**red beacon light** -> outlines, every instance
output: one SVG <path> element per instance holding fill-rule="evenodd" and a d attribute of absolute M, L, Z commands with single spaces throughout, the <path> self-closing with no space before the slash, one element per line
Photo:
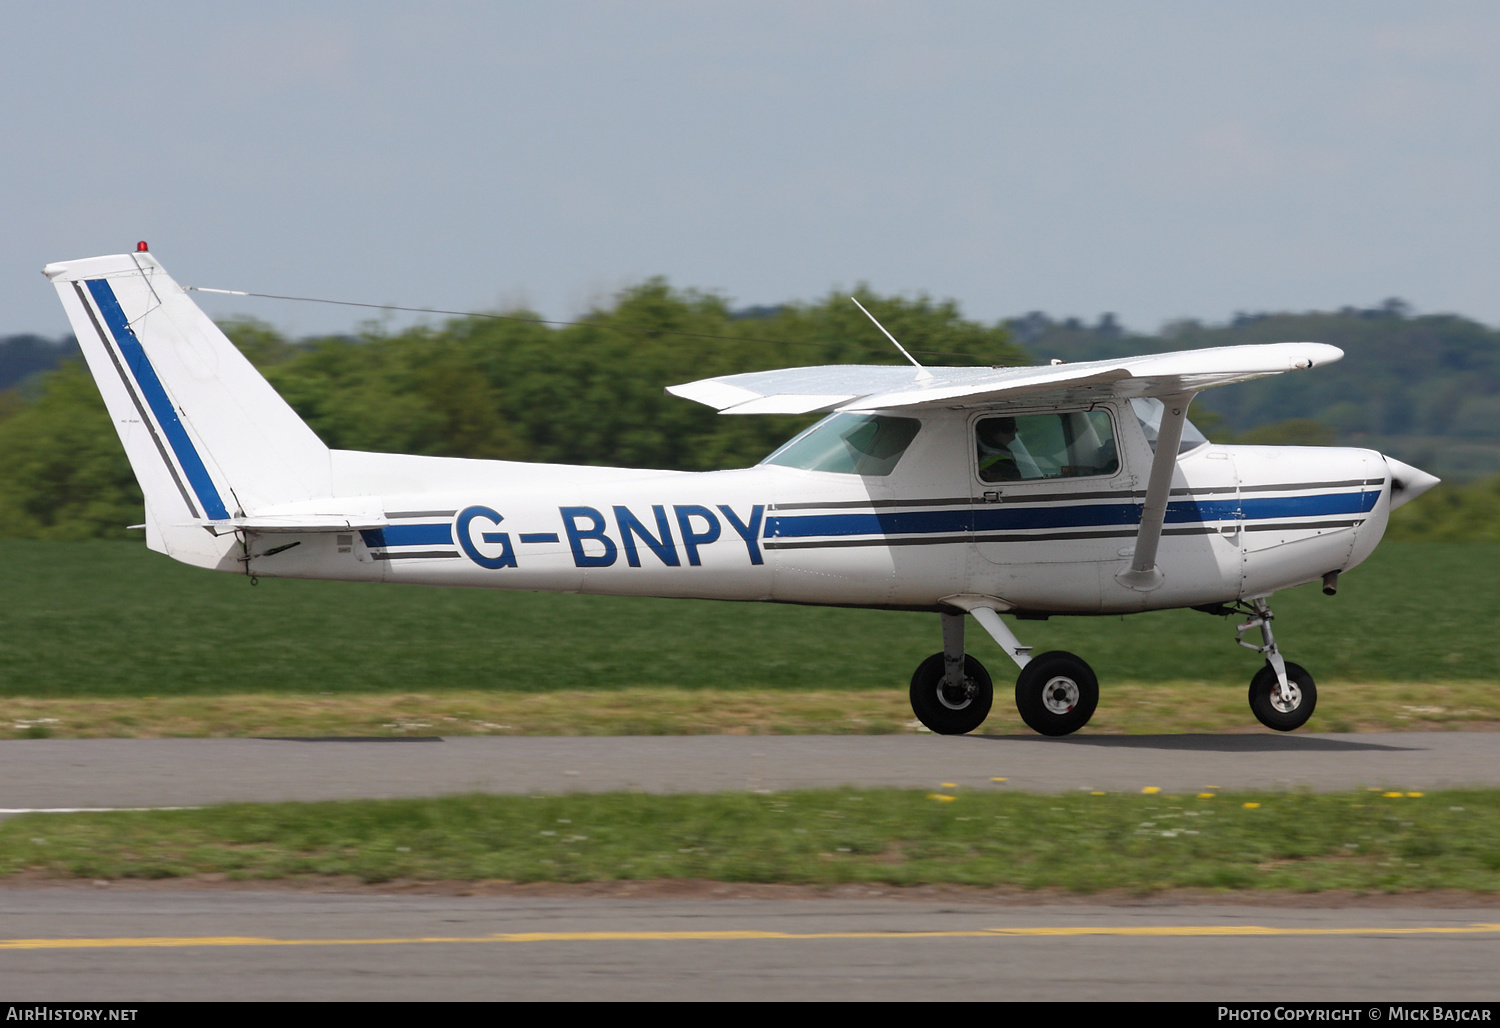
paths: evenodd
<path fill-rule="evenodd" d="M 140 240 L 136 246 L 136 252 L 149 252 L 149 248 L 147 242 L 144 240 Z"/>

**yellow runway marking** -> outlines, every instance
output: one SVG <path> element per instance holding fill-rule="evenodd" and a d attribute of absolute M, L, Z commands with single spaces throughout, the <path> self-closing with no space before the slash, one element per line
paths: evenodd
<path fill-rule="evenodd" d="M 535 932 L 464 936 L 287 939 L 245 936 L 20 939 L 0 940 L 0 950 L 30 950 L 120 948 L 328 946 L 563 942 L 884 940 L 964 938 L 1033 938 L 1094 936 L 1133 937 L 1215 937 L 1500 934 L 1500 924 L 1479 923 L 1461 926 L 1310 928 L 1282 928 L 1252 925 L 1026 927 L 944 931 L 791 933 L 747 930 L 628 932 Z"/>

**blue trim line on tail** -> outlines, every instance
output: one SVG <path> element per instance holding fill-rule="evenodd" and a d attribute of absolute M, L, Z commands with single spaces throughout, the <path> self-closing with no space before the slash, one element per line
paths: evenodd
<path fill-rule="evenodd" d="M 126 363 L 208 518 L 216 520 L 226 519 L 230 516 L 208 472 L 177 414 L 142 346 L 130 326 L 109 283 L 101 278 L 85 282 Z"/>

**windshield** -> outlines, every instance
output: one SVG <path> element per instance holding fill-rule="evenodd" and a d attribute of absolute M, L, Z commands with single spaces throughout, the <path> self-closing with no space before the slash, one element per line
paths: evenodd
<path fill-rule="evenodd" d="M 1157 441 L 1163 410 L 1163 403 L 1157 398 L 1134 398 L 1130 402 L 1154 454 L 1156 449 Z M 1179 454 L 1185 453 L 1209 441 L 1189 420 L 1185 420 L 1178 450 Z"/>
<path fill-rule="evenodd" d="M 889 475 L 921 427 L 917 419 L 845 413 L 831 415 L 790 440 L 765 459 L 762 463 L 817 471 L 874 476 Z"/>

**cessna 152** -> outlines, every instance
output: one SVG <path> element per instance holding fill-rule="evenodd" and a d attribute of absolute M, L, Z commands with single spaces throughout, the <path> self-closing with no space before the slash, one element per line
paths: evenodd
<path fill-rule="evenodd" d="M 916 668 L 909 693 L 916 717 L 938 734 L 966 734 L 985 722 L 994 697 L 990 675 L 964 648 L 965 616 L 971 616 L 1019 667 L 1014 697 L 1023 721 L 1043 735 L 1066 735 L 1087 724 L 1099 700 L 1096 676 L 1080 657 L 1060 650 L 1032 656 L 1003 619 L 1185 608 L 1244 616 L 1238 640 L 1266 658 L 1249 685 L 1250 708 L 1263 724 L 1283 732 L 1304 725 L 1317 702 L 1313 678 L 1276 648 L 1267 599 L 1276 591 L 1320 579 L 1330 595 L 1340 574 L 1371 555 L 1393 510 L 1436 484 L 1437 478 L 1371 450 L 1212 445 L 1185 419 L 1189 403 L 1201 389 L 1327 364 L 1343 354 L 1317 342 L 1242 346 L 1043 367 L 826 366 L 733 375 L 671 386 L 668 392 L 730 414 L 829 414 L 752 468 L 701 473 L 549 465 L 329 450 L 141 245 L 137 252 L 47 265 L 144 494 L 147 545 L 187 564 L 250 575 L 852 606 L 933 612 L 941 618 L 943 648 Z"/>

